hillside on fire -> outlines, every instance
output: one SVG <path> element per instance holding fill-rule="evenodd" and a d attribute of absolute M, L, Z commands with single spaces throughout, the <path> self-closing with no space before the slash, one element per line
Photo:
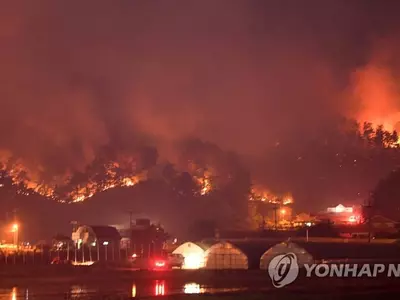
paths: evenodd
<path fill-rule="evenodd" d="M 100 223 L 106 221 L 110 224 L 124 223 L 128 221 L 128 212 L 160 221 L 173 231 L 183 235 L 187 234 L 187 228 L 196 221 L 209 220 L 216 222 L 220 227 L 249 228 L 248 201 L 253 200 L 261 201 L 264 196 L 271 202 L 279 195 L 291 194 L 296 198 L 295 207 L 305 207 L 304 201 L 311 201 L 313 193 L 320 193 L 322 189 L 341 196 L 350 195 L 352 190 L 359 187 L 364 188 L 364 195 L 358 194 L 352 195 L 361 201 L 378 180 L 400 162 L 400 152 L 396 143 L 379 139 L 380 129 L 367 131 L 371 124 L 365 124 L 363 129 L 346 120 L 346 129 L 339 134 L 311 142 L 308 146 L 320 151 L 319 157 L 309 157 L 306 148 L 295 157 L 293 153 L 280 151 L 281 145 L 276 146 L 264 156 L 263 163 L 274 171 L 270 172 L 268 168 L 262 173 L 250 173 L 251 162 L 247 157 L 224 151 L 215 145 L 197 140 L 189 140 L 176 146 L 178 158 L 175 164 L 160 159 L 157 149 L 153 147 L 145 147 L 133 152 L 120 152 L 111 148 L 105 148 L 84 172 L 75 173 L 61 185 L 36 184 L 28 180 L 25 173 L 5 167 L 1 176 L 1 205 L 5 211 L 10 211 L 16 206 L 29 225 L 27 230 L 32 236 L 49 227 L 56 220 L 63 230 L 67 230 L 71 221 L 75 219 L 89 223 Z M 338 189 L 336 183 L 348 180 L 352 187 Z M 278 168 L 278 164 L 284 165 L 292 160 L 291 169 Z M 257 184 L 259 178 L 269 181 L 269 186 Z M 41 207 L 42 212 L 36 215 L 29 214 L 37 207 Z M 383 136 L 394 136 L 396 132 L 390 133 L 384 132 Z M 282 176 L 286 178 L 285 185 L 280 184 Z M 311 177 L 301 178 L 302 174 L 307 174 Z M 309 163 L 313 167 L 308 174 Z M 303 192 L 309 188 L 308 196 Z M 301 185 L 290 184 L 298 181 Z M 318 169 L 319 163 L 324 169 Z M 271 191 L 280 191 L 277 195 Z M 318 186 L 323 181 L 324 187 Z"/>

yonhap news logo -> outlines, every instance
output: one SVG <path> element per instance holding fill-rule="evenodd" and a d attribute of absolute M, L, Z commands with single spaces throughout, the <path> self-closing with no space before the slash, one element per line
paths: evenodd
<path fill-rule="evenodd" d="M 283 287 L 295 281 L 298 276 L 299 272 L 299 267 L 297 257 L 294 253 L 285 253 L 287 254 L 276 255 L 270 262 L 268 268 L 268 272 L 271 279 L 274 287 L 279 288 Z"/>
<path fill-rule="evenodd" d="M 346 263 L 330 264 L 323 263 L 319 264 L 303 264 L 300 266 L 304 267 L 306 277 L 329 277 L 344 278 L 351 277 L 355 278 L 384 276 L 389 277 L 400 277 L 400 264 L 354 264 Z M 268 272 L 274 287 L 281 288 L 294 282 L 299 275 L 300 268 L 298 258 L 295 253 L 291 252 L 277 255 L 271 260 L 268 266 Z"/>

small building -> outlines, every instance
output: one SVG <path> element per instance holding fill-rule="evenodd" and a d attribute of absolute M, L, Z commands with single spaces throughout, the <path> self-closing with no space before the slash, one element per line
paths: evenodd
<path fill-rule="evenodd" d="M 293 220 L 293 226 L 298 227 L 306 226 L 310 226 L 313 224 L 315 224 L 316 220 L 315 216 L 311 216 L 310 214 L 304 213 L 299 213 L 298 216 L 297 214 Z"/>
<path fill-rule="evenodd" d="M 130 249 L 131 245 L 131 230 L 126 228 L 123 228 L 118 230 L 121 236 L 121 241 L 120 243 L 121 249 L 127 250 Z"/>
<path fill-rule="evenodd" d="M 342 237 L 361 237 L 368 238 L 370 232 L 372 237 L 383 238 L 396 238 L 399 232 L 398 228 L 398 223 L 390 219 L 380 215 L 375 216 L 371 217 L 370 224 L 367 222 L 362 224 L 348 225 L 337 225 L 336 229 Z"/>
<path fill-rule="evenodd" d="M 97 243 L 103 244 L 107 244 L 119 245 L 121 237 L 118 231 L 115 227 L 109 226 L 94 226 L 82 225 L 77 228 L 75 232 L 72 233 L 72 240 L 80 249 L 81 245 L 85 245 L 96 246 Z"/>
<path fill-rule="evenodd" d="M 130 231 L 130 247 L 133 254 L 143 257 L 152 257 L 158 255 L 162 255 L 164 247 L 164 243 L 168 240 L 168 235 L 161 226 L 160 224 L 151 224 L 150 219 L 137 219 L 136 224 L 131 226 Z"/>
<path fill-rule="evenodd" d="M 81 260 L 83 264 L 85 261 L 104 260 L 106 261 L 111 259 L 114 260 L 120 257 L 120 245 L 121 237 L 117 229 L 111 226 L 94 226 L 82 225 L 76 227 L 75 231 L 72 234 L 72 240 L 75 246 L 74 257 L 75 262 Z"/>
<path fill-rule="evenodd" d="M 326 211 L 320 212 L 317 216 L 318 221 L 328 221 L 337 225 L 340 224 L 346 224 L 353 225 L 358 224 L 362 222 L 362 215 L 360 206 L 345 206 L 341 204 L 334 207 L 329 207 Z"/>

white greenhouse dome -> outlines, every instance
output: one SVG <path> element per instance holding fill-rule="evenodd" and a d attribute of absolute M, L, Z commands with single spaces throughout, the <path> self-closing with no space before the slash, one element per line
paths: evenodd
<path fill-rule="evenodd" d="M 230 243 L 224 242 L 220 242 L 210 247 L 205 253 L 205 262 L 204 267 L 208 269 L 248 269 L 248 259 L 246 255 L 239 249 Z"/>
<path fill-rule="evenodd" d="M 184 262 L 182 268 L 185 269 L 196 269 L 203 268 L 205 263 L 205 253 L 208 246 L 191 242 L 186 242 L 181 245 L 174 250 L 172 254 L 181 254 L 184 258 Z"/>
<path fill-rule="evenodd" d="M 274 257 L 280 254 L 293 253 L 296 255 L 298 264 L 301 268 L 305 264 L 310 264 L 314 263 L 313 257 L 303 248 L 294 243 L 288 242 L 282 242 L 272 247 L 263 254 L 260 261 L 260 269 L 267 269 L 270 262 Z"/>

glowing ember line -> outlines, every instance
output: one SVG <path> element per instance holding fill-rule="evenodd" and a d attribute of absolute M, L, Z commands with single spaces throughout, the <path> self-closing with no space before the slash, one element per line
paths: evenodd
<path fill-rule="evenodd" d="M 293 198 L 288 196 L 286 197 L 279 197 L 269 192 L 265 191 L 260 192 L 253 189 L 252 189 L 249 195 L 248 201 L 258 201 L 281 205 L 288 205 L 293 203 Z"/>
<path fill-rule="evenodd" d="M 147 179 L 147 172 L 143 172 L 126 176 L 117 177 L 117 171 L 114 169 L 119 167 L 119 163 L 111 163 L 106 166 L 105 175 L 102 177 L 109 178 L 104 182 L 95 182 L 91 179 L 83 185 L 76 186 L 72 191 L 62 195 L 58 194 L 58 190 L 50 186 L 43 183 L 37 183 L 29 179 L 26 175 L 27 173 L 20 164 L 13 166 L 6 167 L 4 164 L 0 164 L 0 170 L 2 172 L 0 179 L 8 178 L 11 185 L 17 188 L 16 193 L 22 195 L 30 195 L 37 194 L 62 203 L 71 203 L 84 201 L 92 197 L 97 193 L 118 187 L 131 187 Z M 0 188 L 4 188 L 5 184 L 1 182 Z M 69 185 L 66 183 L 62 188 L 65 188 Z M 115 168 L 113 169 L 106 169 L 108 168 Z M 96 174 L 97 176 L 102 174 Z"/>

